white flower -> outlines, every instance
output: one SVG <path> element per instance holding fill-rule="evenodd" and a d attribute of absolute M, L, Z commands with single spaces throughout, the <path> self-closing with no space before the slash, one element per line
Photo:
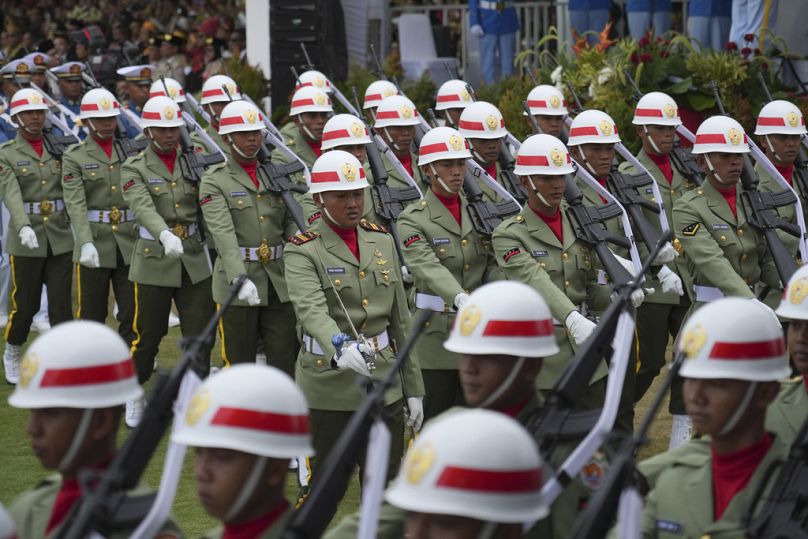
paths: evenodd
<path fill-rule="evenodd" d="M 553 70 L 550 76 L 552 82 L 557 85 L 561 83 L 562 80 L 563 68 L 560 64 L 558 67 Z"/>
<path fill-rule="evenodd" d="M 595 88 L 594 83 L 591 83 L 588 88 L 588 90 L 587 92 L 589 97 L 591 98 L 595 98 Z"/>
<path fill-rule="evenodd" d="M 610 80 L 613 74 L 613 70 L 608 66 L 604 66 L 599 72 L 597 81 L 599 85 L 603 85 Z"/>

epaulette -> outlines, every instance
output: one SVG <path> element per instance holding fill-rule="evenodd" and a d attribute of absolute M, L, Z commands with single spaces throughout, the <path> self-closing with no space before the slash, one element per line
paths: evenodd
<path fill-rule="evenodd" d="M 413 209 L 409 211 L 422 211 L 426 209 L 428 204 L 426 200 L 422 199 L 419 203 L 415 203 L 409 205 L 404 209 L 407 210 L 411 208 Z"/>
<path fill-rule="evenodd" d="M 207 167 L 206 172 L 211 172 L 226 168 L 228 166 L 228 162 L 226 161 L 222 161 L 224 162 L 217 163 Z"/>
<path fill-rule="evenodd" d="M 524 224 L 525 220 L 524 216 L 520 214 L 516 215 L 506 219 L 502 224 L 503 227 L 507 227 L 516 224 Z"/>
<path fill-rule="evenodd" d="M 294 139 L 288 138 L 284 141 L 286 146 L 295 146 L 296 144 Z"/>
<path fill-rule="evenodd" d="M 0 144 L 0 150 L 8 146 L 14 142 L 15 140 L 16 139 L 11 139 L 1 143 Z"/>
<path fill-rule="evenodd" d="M 307 231 L 296 234 L 288 239 L 289 242 L 295 245 L 302 245 L 311 241 L 320 236 L 317 232 Z"/>
<path fill-rule="evenodd" d="M 363 228 L 367 230 L 376 232 L 385 233 L 389 233 L 389 230 L 384 226 L 369 222 L 365 219 L 361 219 L 359 224 Z"/>

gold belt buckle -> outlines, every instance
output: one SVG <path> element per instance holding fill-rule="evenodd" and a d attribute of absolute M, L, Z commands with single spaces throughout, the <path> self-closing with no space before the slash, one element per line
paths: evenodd
<path fill-rule="evenodd" d="M 261 243 L 257 249 L 257 254 L 259 262 L 263 264 L 267 264 L 271 259 L 271 251 L 268 245 L 266 240 L 264 239 Z"/>
<path fill-rule="evenodd" d="M 121 212 L 118 208 L 114 207 L 109 211 L 109 219 L 111 223 L 116 225 L 120 223 L 123 216 L 123 212 Z"/>
<path fill-rule="evenodd" d="M 53 203 L 47 199 L 43 199 L 40 203 L 39 205 L 40 209 L 40 213 L 43 215 L 49 215 L 53 210 Z"/>
<path fill-rule="evenodd" d="M 683 247 L 679 239 L 678 238 L 674 238 L 672 245 L 676 252 L 681 255 L 683 252 Z"/>
<path fill-rule="evenodd" d="M 172 230 L 173 234 L 180 238 L 181 240 L 185 240 L 188 236 L 188 227 L 184 225 L 180 224 L 175 224 Z"/>

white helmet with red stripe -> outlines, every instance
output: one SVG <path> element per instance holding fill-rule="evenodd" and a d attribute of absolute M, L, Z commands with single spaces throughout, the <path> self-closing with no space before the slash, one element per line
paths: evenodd
<path fill-rule="evenodd" d="M 295 90 L 298 90 L 304 87 L 310 86 L 321 89 L 327 93 L 333 93 L 333 89 L 329 80 L 324 74 L 316 70 L 308 70 L 299 75 Z"/>
<path fill-rule="evenodd" d="M 477 101 L 464 109 L 460 116 L 458 127 L 461 134 L 467 138 L 484 139 L 495 139 L 505 137 L 508 133 L 505 127 L 504 118 L 498 108 L 490 103 L 482 101 Z"/>
<path fill-rule="evenodd" d="M 365 188 L 369 186 L 362 164 L 351 154 L 342 150 L 331 150 L 322 154 L 315 162 L 311 170 L 311 182 L 309 186 L 309 193 L 313 194 L 334 191 L 345 191 Z"/>
<path fill-rule="evenodd" d="M 531 135 L 519 148 L 514 169 L 514 173 L 521 176 L 540 175 L 566 175 L 574 172 L 569 153 L 567 149 L 561 141 L 555 137 L 545 134 Z"/>
<path fill-rule="evenodd" d="M 20 380 L 9 400 L 10 406 L 29 409 L 59 407 L 85 409 L 107 408 L 123 405 L 127 400 L 140 398 L 143 393 L 138 382 L 128 346 L 116 332 L 106 325 L 86 320 L 61 323 L 35 340 L 27 350 L 21 364 Z"/>
<path fill-rule="evenodd" d="M 799 108 L 792 103 L 782 100 L 774 100 L 765 105 L 761 110 L 758 117 L 754 135 L 761 135 L 780 134 L 793 135 L 802 135 L 806 134 L 806 130 L 804 117 Z"/>
<path fill-rule="evenodd" d="M 675 126 L 683 124 L 678 113 L 678 107 L 673 98 L 666 94 L 661 92 L 651 92 L 642 96 L 638 102 L 633 115 L 632 124 L 637 125 L 652 125 Z"/>
<path fill-rule="evenodd" d="M 179 82 L 172 78 L 165 77 L 162 81 L 159 79 L 153 82 L 150 88 L 149 95 L 150 98 L 161 96 L 168 96 L 178 103 L 182 103 L 186 102 L 185 92 Z"/>
<path fill-rule="evenodd" d="M 714 301 L 698 309 L 686 322 L 681 332 L 677 345 L 678 350 L 687 356 L 679 374 L 685 378 L 714 379 L 728 379 L 765 382 L 789 377 L 790 373 L 782 330 L 773 313 L 759 302 L 730 297 Z"/>
<path fill-rule="evenodd" d="M 714 152 L 735 153 L 747 153 L 751 151 L 748 143 L 748 139 L 743 127 L 735 120 L 726 116 L 721 115 L 711 117 L 703 121 L 697 130 L 693 147 L 690 153 L 697 154 L 706 154 Z"/>
<path fill-rule="evenodd" d="M 585 144 L 604 144 L 617 143 L 621 140 L 618 134 L 617 126 L 611 116 L 602 111 L 590 109 L 582 112 L 575 117 L 571 123 L 570 128 L 567 146 L 575 146 Z"/>
<path fill-rule="evenodd" d="M 362 109 L 368 109 L 378 107 L 382 100 L 393 95 L 398 95 L 398 89 L 392 82 L 385 80 L 377 80 L 370 84 L 365 91 L 363 105 Z"/>
<path fill-rule="evenodd" d="M 411 100 L 406 97 L 399 95 L 393 95 L 382 100 L 376 111 L 374 128 L 383 128 L 391 126 L 413 126 L 420 125 L 419 114 L 415 106 Z"/>
<path fill-rule="evenodd" d="M 183 422 L 172 436 L 172 441 L 190 446 L 230 449 L 272 458 L 288 458 L 313 455 L 309 431 L 308 405 L 302 392 L 290 377 L 277 368 L 254 364 L 239 364 L 225 369 L 210 377 L 197 389 L 187 407 Z"/>
<path fill-rule="evenodd" d="M 82 120 L 92 118 L 114 117 L 120 115 L 120 104 L 113 94 L 104 88 L 94 88 L 85 93 L 81 100 L 80 109 L 80 117 Z"/>
<path fill-rule="evenodd" d="M 363 122 L 355 116 L 350 114 L 338 114 L 328 120 L 323 129 L 321 149 L 326 150 L 348 145 L 367 144 L 372 143 L 367 130 Z"/>
<path fill-rule="evenodd" d="M 566 116 L 568 112 L 563 94 L 555 86 L 545 85 L 540 85 L 533 88 L 529 93 L 527 99 L 528 106 L 532 115 L 555 116 Z M 522 115 L 527 115 L 524 111 Z"/>
<path fill-rule="evenodd" d="M 464 354 L 500 354 L 517 357 L 540 358 L 555 355 L 559 350 L 554 335 L 552 317 L 548 305 L 538 292 L 528 285 L 514 281 L 498 281 L 478 287 L 470 296 L 457 315 L 449 337 L 443 345 L 448 351 Z"/>
<path fill-rule="evenodd" d="M 519 423 L 504 414 L 482 409 L 471 409 L 447 413 L 430 421 L 414 442 L 407 454 L 397 477 L 385 495 L 388 502 L 406 511 L 461 516 L 494 523 L 518 523 L 538 520 L 546 516 L 550 509 L 541 495 L 543 462 L 532 438 Z"/>
<path fill-rule="evenodd" d="M 441 85 L 437 92 L 435 110 L 443 110 L 455 108 L 459 108 L 464 109 L 473 103 L 472 98 L 467 89 L 467 85 L 466 81 L 453 79 L 446 82 Z"/>
<path fill-rule="evenodd" d="M 200 101 L 200 105 L 205 105 L 216 102 L 228 102 L 242 99 L 240 91 L 237 85 L 233 79 L 225 75 L 213 75 L 207 79 L 203 85 Z M 223 90 L 227 87 L 227 93 Z M 226 94 L 229 93 L 230 97 Z"/>
<path fill-rule="evenodd" d="M 307 112 L 333 112 L 333 106 L 330 98 L 324 90 L 313 86 L 304 86 L 294 93 L 291 103 L 290 116 L 295 116 Z"/>
<path fill-rule="evenodd" d="M 180 127 L 184 125 L 179 106 L 173 99 L 165 96 L 152 97 L 144 104 L 141 116 L 141 127 L 144 129 L 151 127 Z"/>
<path fill-rule="evenodd" d="M 229 102 L 222 110 L 220 115 L 218 132 L 220 136 L 235 132 L 250 131 L 259 131 L 264 129 L 263 115 L 259 109 L 254 105 L 244 100 Z"/>
<path fill-rule="evenodd" d="M 466 159 L 472 157 L 468 147 L 468 143 L 458 130 L 448 127 L 436 127 L 425 133 L 420 143 L 418 163 L 419 167 L 439 160 L 450 159 Z"/>
<path fill-rule="evenodd" d="M 30 88 L 24 88 L 14 93 L 11 100 L 9 114 L 13 116 L 21 112 L 36 110 L 41 110 L 45 111 L 49 110 L 48 106 L 45 102 L 43 95 L 37 90 Z"/>
<path fill-rule="evenodd" d="M 775 313 L 781 317 L 796 320 L 808 320 L 808 265 L 802 265 L 790 278 L 779 306 Z"/>

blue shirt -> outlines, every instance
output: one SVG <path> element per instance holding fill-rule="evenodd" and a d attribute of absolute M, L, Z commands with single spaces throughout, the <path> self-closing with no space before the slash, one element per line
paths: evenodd
<path fill-rule="evenodd" d="M 611 10 L 611 0 L 570 0 L 568 9 L 572 11 L 582 11 L 605 10 Z"/>
<path fill-rule="evenodd" d="M 727 17 L 731 17 L 732 0 L 690 0 L 688 12 L 690 17 L 698 16 L 701 17 L 710 17 L 714 16 Z"/>
<path fill-rule="evenodd" d="M 519 24 L 517 14 L 512 1 L 504 1 L 505 9 L 498 11 L 488 7 L 495 5 L 496 1 L 480 0 L 469 0 L 468 6 L 470 17 L 469 26 L 480 25 L 486 34 L 505 34 L 518 32 Z"/>
<path fill-rule="evenodd" d="M 72 112 L 77 116 L 80 114 L 80 103 L 72 103 L 63 96 L 60 99 L 60 104 Z M 60 118 L 72 130 L 75 124 L 71 117 L 64 113 L 60 110 L 57 114 Z M 86 137 L 86 133 L 82 130 L 78 129 L 77 135 L 80 140 L 84 140 Z M 55 129 L 59 129 L 55 127 Z"/>
<path fill-rule="evenodd" d="M 627 0 L 626 9 L 629 12 L 672 12 L 672 4 L 671 0 Z"/>

